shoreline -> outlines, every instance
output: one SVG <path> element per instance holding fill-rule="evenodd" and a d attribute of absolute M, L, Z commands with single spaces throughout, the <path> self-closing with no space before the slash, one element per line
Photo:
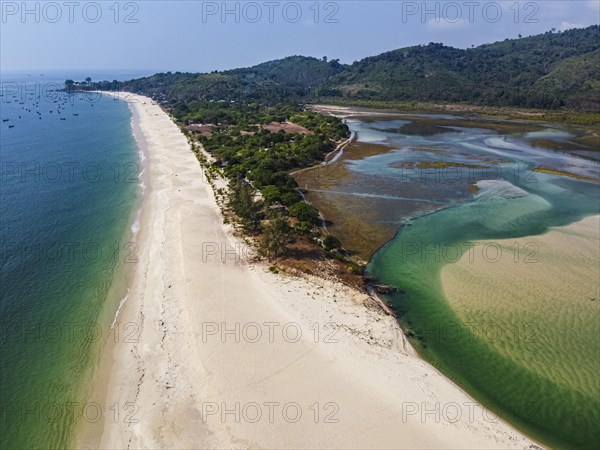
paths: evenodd
<path fill-rule="evenodd" d="M 209 185 L 203 179 L 199 164 L 180 128 L 150 99 L 132 95 L 126 99 L 138 113 L 139 126 L 146 139 L 148 185 L 140 217 L 139 258 L 119 323 L 131 326 L 105 348 L 89 401 L 97 402 L 105 413 L 103 422 L 86 423 L 76 442 L 78 447 L 129 448 L 241 448 L 330 448 L 335 447 L 422 448 L 459 447 L 486 448 L 527 448 L 537 444 L 488 412 L 426 362 L 416 356 L 395 319 L 370 304 L 369 296 L 329 280 L 271 274 L 266 265 L 247 262 L 247 247 L 231 240 Z"/>
<path fill-rule="evenodd" d="M 106 304 L 103 314 L 108 319 L 106 332 L 107 338 L 100 344 L 92 370 L 91 384 L 87 386 L 82 386 L 82 391 L 88 393 L 83 396 L 88 407 L 96 407 L 98 399 L 106 396 L 106 390 L 104 384 L 113 366 L 113 360 L 109 358 L 115 345 L 115 341 L 124 330 L 119 320 L 131 294 L 131 287 L 136 276 L 135 265 L 130 263 L 137 259 L 140 224 L 146 198 L 150 185 L 146 161 L 147 157 L 147 147 L 144 135 L 139 126 L 139 115 L 129 102 L 125 100 L 131 113 L 131 131 L 136 146 L 139 166 L 138 175 L 139 182 L 137 188 L 135 204 L 131 210 L 124 235 L 123 248 L 126 255 L 116 268 L 106 300 Z M 95 442 L 97 437 L 92 434 L 97 431 L 92 427 L 86 426 L 86 416 L 82 415 L 81 420 L 75 426 L 72 441 L 81 442 Z M 101 424 L 109 412 L 101 407 L 99 416 Z M 118 94 L 96 91 L 113 98 L 117 101 L 122 100 Z"/>
<path fill-rule="evenodd" d="M 132 219 L 128 232 L 131 240 L 127 242 L 137 246 L 138 237 L 140 230 L 144 204 L 146 201 L 146 195 L 150 188 L 151 179 L 148 175 L 147 156 L 147 143 L 143 132 L 140 126 L 139 114 L 128 101 L 127 103 L 132 115 L 131 120 L 132 133 L 138 149 L 139 172 L 138 176 L 139 182 L 138 186 L 139 190 L 137 200 L 131 215 Z M 110 327 L 109 333 L 113 331 L 114 326 L 118 324 L 118 320 L 121 309 L 125 304 L 131 292 L 130 290 L 131 280 L 134 275 L 131 270 L 127 277 L 129 280 L 126 295 L 120 299 L 118 308 L 116 312 Z M 114 98 L 119 101 L 119 96 L 109 95 Z M 132 252 L 137 253 L 137 247 L 134 247 Z M 102 95 L 108 95 L 103 92 Z"/>

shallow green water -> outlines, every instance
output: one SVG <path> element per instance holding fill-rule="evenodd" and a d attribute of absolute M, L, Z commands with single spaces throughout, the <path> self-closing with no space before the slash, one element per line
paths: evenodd
<path fill-rule="evenodd" d="M 103 342 L 108 338 L 116 307 L 108 294 L 125 295 L 115 288 L 115 274 L 132 256 L 130 225 L 139 196 L 139 163 L 136 144 L 131 133 L 131 114 L 125 102 L 115 102 L 107 97 L 74 95 L 68 97 L 48 94 L 41 84 L 30 84 L 27 93 L 3 92 L 1 112 L 1 161 L 2 165 L 0 235 L 2 250 L 0 313 L 2 325 L 0 340 L 1 363 L 0 368 L 0 448 L 68 448 L 75 426 L 82 420 L 94 421 L 107 412 L 85 402 L 86 386 Z"/>
<path fill-rule="evenodd" d="M 565 308 L 565 314 L 574 315 L 563 322 L 575 327 L 578 322 L 587 325 L 572 329 L 556 326 L 543 310 L 531 311 L 514 321 L 514 328 L 496 337 L 493 344 L 473 331 L 474 323 L 467 323 L 455 313 L 445 297 L 440 279 L 441 269 L 447 264 L 457 261 L 472 241 L 514 238 L 544 233 L 549 227 L 567 225 L 600 211 L 598 184 L 533 172 L 529 169 L 535 164 L 553 162 L 556 168 L 563 165 L 588 174 L 597 172 L 597 164 L 567 155 L 546 152 L 528 147 L 522 136 L 503 136 L 471 130 L 461 135 L 443 134 L 431 137 L 400 136 L 385 133 L 386 122 L 376 124 L 354 123 L 354 128 L 368 140 L 396 144 L 398 151 L 352 162 L 355 171 L 389 179 L 389 191 L 402 196 L 404 185 L 393 180 L 399 178 L 398 161 L 423 160 L 422 151 L 417 156 L 412 149 L 424 143 L 442 151 L 426 155 L 433 160 L 470 162 L 481 161 L 483 155 L 495 155 L 502 160 L 503 177 L 496 179 L 485 178 L 478 185 L 480 190 L 471 199 L 448 205 L 445 209 L 414 219 L 372 258 L 367 270 L 383 283 L 398 287 L 402 291 L 386 298 L 394 305 L 420 353 L 428 360 L 499 415 L 546 444 L 564 448 L 593 448 L 600 440 L 600 385 L 598 379 L 600 356 L 598 308 L 593 314 L 579 317 L 577 308 Z M 556 369 L 552 362 L 562 357 L 552 347 L 537 346 L 536 351 L 548 351 L 546 366 L 534 371 L 527 368 L 528 352 L 532 350 L 527 340 L 534 334 L 536 339 L 557 338 L 544 333 L 576 334 L 586 345 L 581 345 L 574 360 L 586 362 L 572 365 L 564 383 L 542 374 Z M 561 138 L 556 130 L 548 130 L 544 137 Z M 511 345 L 511 358 L 497 348 Z M 490 259 L 497 257 L 492 248 L 489 252 Z M 517 264 L 514 277 L 520 277 Z M 575 299 L 563 298 L 566 304 Z M 513 253 L 502 256 L 513 259 Z"/>

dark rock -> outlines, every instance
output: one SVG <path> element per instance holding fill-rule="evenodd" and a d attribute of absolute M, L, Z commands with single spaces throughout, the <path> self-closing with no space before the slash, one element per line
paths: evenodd
<path fill-rule="evenodd" d="M 373 289 L 379 294 L 390 294 L 398 292 L 397 288 L 392 286 L 381 284 L 375 284 L 377 285 L 373 285 Z"/>

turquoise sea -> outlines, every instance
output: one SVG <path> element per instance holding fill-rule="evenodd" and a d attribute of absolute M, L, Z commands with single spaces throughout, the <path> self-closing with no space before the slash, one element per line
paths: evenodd
<path fill-rule="evenodd" d="M 107 413 L 99 405 L 86 403 L 86 389 L 103 344 L 110 336 L 110 328 L 121 297 L 126 295 L 126 275 L 136 260 L 136 216 L 142 193 L 139 176 L 142 171 L 138 150 L 132 131 L 130 110 L 125 102 L 94 94 L 67 94 L 54 92 L 68 78 L 83 79 L 86 75 L 70 74 L 2 74 L 2 88 L 0 100 L 0 239 L 1 252 L 0 333 L 0 448 L 67 448 L 71 443 L 75 426 L 82 420 L 95 421 Z M 105 79 L 130 78 L 129 74 L 109 74 Z"/>

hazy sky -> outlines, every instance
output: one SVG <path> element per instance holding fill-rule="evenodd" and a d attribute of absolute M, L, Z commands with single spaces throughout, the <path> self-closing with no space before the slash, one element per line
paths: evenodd
<path fill-rule="evenodd" d="M 553 28 L 561 30 L 600 23 L 600 0 L 562 1 L 394 1 L 259 1 L 225 2 L 183 1 L 86 1 L 26 2 L 1 0 L 0 70 L 129 70 L 154 72 L 159 70 L 202 71 L 240 67 L 295 54 L 320 57 L 339 58 L 344 64 L 399 47 L 432 42 L 439 42 L 463 48 L 504 39 L 541 33 Z"/>

